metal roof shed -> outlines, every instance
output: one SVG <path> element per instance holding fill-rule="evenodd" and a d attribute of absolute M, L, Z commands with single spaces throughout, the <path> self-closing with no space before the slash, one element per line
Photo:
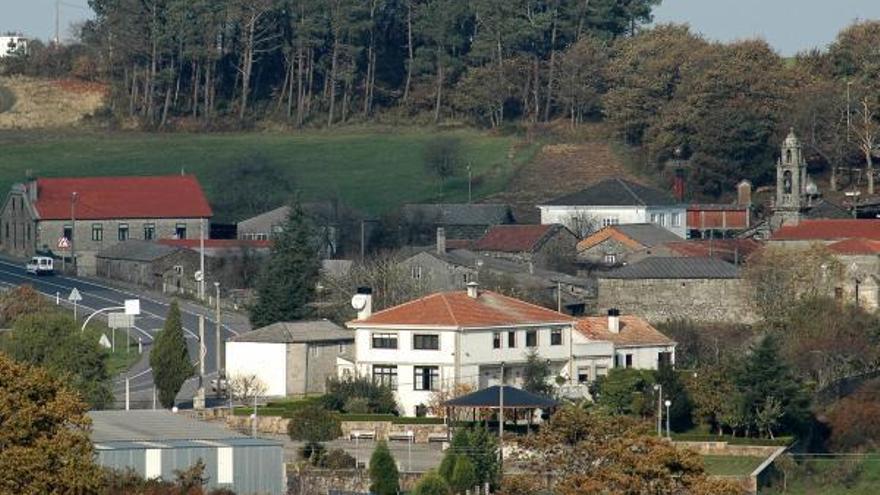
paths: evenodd
<path fill-rule="evenodd" d="M 276 441 L 246 437 L 219 426 L 163 411 L 97 411 L 88 413 L 93 423 L 91 437 L 99 464 L 108 468 L 121 469 L 130 468 L 146 478 L 174 479 L 174 471 L 187 469 L 201 459 L 204 464 L 209 489 L 228 488 L 240 495 L 255 494 L 285 494 L 285 477 L 282 444 Z"/>

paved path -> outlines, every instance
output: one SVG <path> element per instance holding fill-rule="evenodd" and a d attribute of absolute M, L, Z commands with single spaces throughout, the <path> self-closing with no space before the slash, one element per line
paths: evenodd
<path fill-rule="evenodd" d="M 59 275 L 39 277 L 26 273 L 22 263 L 0 259 L 0 285 L 8 287 L 29 284 L 54 301 L 57 294 L 62 304 L 70 306 L 67 297 L 73 288 L 77 288 L 83 299 L 77 305 L 79 321 L 83 321 L 86 316 L 99 309 L 123 306 L 125 299 L 140 299 L 141 313 L 131 331 L 131 339 L 140 339 L 144 346 L 144 356 L 123 376 L 117 377 L 114 382 L 114 394 L 116 398 L 116 407 L 124 407 L 125 388 L 124 383 L 125 376 L 130 377 L 131 408 L 151 408 L 153 401 L 153 379 L 149 364 L 148 354 L 157 333 L 162 327 L 169 308 L 170 298 L 141 289 L 115 287 L 104 281 Z M 214 313 L 211 309 L 181 300 L 182 321 L 190 355 L 194 363 L 198 362 L 199 351 L 198 338 L 198 315 L 205 315 L 206 372 L 209 380 L 216 376 L 216 328 Z M 222 317 L 224 322 L 221 329 L 221 342 L 250 329 L 246 319 L 238 315 L 224 313 Z M 178 397 L 181 402 L 190 402 L 198 383 L 198 378 L 189 379 Z M 116 339 L 125 339 L 125 331 L 118 331 Z"/>

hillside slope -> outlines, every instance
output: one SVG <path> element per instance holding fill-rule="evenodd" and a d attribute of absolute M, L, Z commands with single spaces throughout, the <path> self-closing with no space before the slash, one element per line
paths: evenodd
<path fill-rule="evenodd" d="M 105 97 L 105 89 L 101 85 L 69 80 L 56 80 L 36 79 L 18 76 L 0 78 L 0 86 L 10 95 L 0 99 L 13 101 L 11 108 L 5 109 L 0 101 L 0 129 L 30 129 L 63 128 L 76 124 L 85 116 L 93 113 L 103 105 Z"/>

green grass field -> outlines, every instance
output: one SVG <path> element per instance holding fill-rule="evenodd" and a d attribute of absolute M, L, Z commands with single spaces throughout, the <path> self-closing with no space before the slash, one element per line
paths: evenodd
<path fill-rule="evenodd" d="M 874 495 L 880 492 L 880 458 L 877 454 L 814 456 L 798 457 L 798 462 L 790 466 L 785 482 L 778 480 L 773 486 L 761 492 L 769 494 L 812 495 Z"/>
<path fill-rule="evenodd" d="M 288 133 L 229 133 L 207 134 L 117 133 L 58 131 L 0 131 L 0 188 L 7 189 L 11 184 L 24 178 L 28 169 L 37 176 L 137 175 L 180 173 L 181 169 L 197 175 L 210 199 L 217 198 L 235 184 L 221 184 L 216 172 L 257 156 L 283 171 L 301 193 L 303 200 L 338 199 L 349 206 L 373 214 L 380 214 L 407 202 L 434 200 L 459 201 L 467 199 L 467 174 L 463 169 L 446 183 L 441 197 L 439 181 L 426 170 L 423 155 L 424 145 L 441 134 L 431 131 L 394 128 L 372 128 L 368 130 L 350 129 Z M 458 130 L 444 132 L 461 138 L 463 159 L 473 167 L 475 199 L 502 190 L 518 167 L 532 159 L 538 145 L 519 146 L 515 137 L 499 137 L 476 131 Z"/>
<path fill-rule="evenodd" d="M 730 456 L 720 455 L 704 455 L 703 459 L 705 466 L 706 472 L 711 475 L 728 476 L 748 476 L 766 459 L 761 457 Z"/>

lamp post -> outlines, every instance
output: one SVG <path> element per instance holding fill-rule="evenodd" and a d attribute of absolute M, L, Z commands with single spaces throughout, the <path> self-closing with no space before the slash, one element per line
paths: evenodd
<path fill-rule="evenodd" d="M 77 274 L 77 267 L 75 249 L 75 234 L 76 220 L 75 209 L 78 197 L 78 193 L 75 191 L 71 193 L 71 232 L 70 239 L 68 239 L 70 243 L 71 257 L 72 265 L 74 276 L 78 275 Z"/>
<path fill-rule="evenodd" d="M 502 360 L 500 364 L 500 374 L 499 403 L 499 465 L 503 467 L 503 443 L 504 421 L 504 395 L 505 373 L 505 364 Z"/>
<path fill-rule="evenodd" d="M 662 397 L 662 384 L 657 383 L 653 386 L 654 390 L 658 392 L 657 413 L 657 436 L 662 438 L 662 406 L 663 402 Z"/>
<path fill-rule="evenodd" d="M 670 425 L 670 415 L 669 411 L 672 404 L 671 400 L 667 399 L 664 404 L 665 404 L 666 408 L 666 428 L 667 438 L 671 440 Z"/>
<path fill-rule="evenodd" d="M 215 363 L 215 367 L 217 371 L 216 392 L 218 397 L 220 397 L 222 390 L 222 383 L 221 381 L 223 377 L 222 368 L 222 344 L 220 294 L 220 283 L 217 281 L 214 282 L 215 292 Z"/>

